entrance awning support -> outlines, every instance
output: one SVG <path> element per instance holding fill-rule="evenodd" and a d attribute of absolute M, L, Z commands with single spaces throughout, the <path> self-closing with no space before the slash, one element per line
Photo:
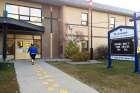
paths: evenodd
<path fill-rule="evenodd" d="M 7 25 L 6 21 L 4 21 L 2 26 L 3 38 L 3 60 L 6 61 L 7 55 Z M 3 11 L 4 20 L 5 19 L 7 18 L 7 11 Z"/>
<path fill-rule="evenodd" d="M 8 24 L 4 23 L 2 28 L 3 34 L 3 60 L 5 61 L 7 57 L 7 25 Z"/>

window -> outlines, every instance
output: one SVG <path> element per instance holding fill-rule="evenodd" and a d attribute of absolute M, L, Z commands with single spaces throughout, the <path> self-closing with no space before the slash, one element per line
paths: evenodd
<path fill-rule="evenodd" d="M 111 17 L 110 20 L 109 24 L 110 22 L 110 29 L 116 28 L 115 27 L 115 17 Z"/>
<path fill-rule="evenodd" d="M 19 12 L 21 13 L 18 14 L 23 15 L 29 16 L 29 8 L 28 7 L 24 7 L 20 6 L 19 8 Z"/>
<path fill-rule="evenodd" d="M 24 20 L 29 21 L 29 17 L 27 16 L 20 16 L 20 20 Z"/>
<path fill-rule="evenodd" d="M 14 19 L 17 19 L 18 21 L 19 17 L 19 16 L 15 14 L 9 14 L 6 16 Z"/>
<path fill-rule="evenodd" d="M 88 13 L 82 13 L 81 18 L 81 24 L 84 25 L 88 25 Z"/>
<path fill-rule="evenodd" d="M 9 4 L 6 4 L 6 10 L 8 13 L 8 17 L 13 18 L 19 20 L 23 20 L 36 25 L 40 25 L 41 27 L 42 23 L 42 18 L 41 20 L 42 16 L 42 12 L 41 9 L 37 8 L 34 8 L 22 6 Z"/>
<path fill-rule="evenodd" d="M 17 14 L 18 14 L 18 6 L 14 5 L 8 5 L 10 4 L 6 5 L 6 11 L 8 11 L 8 13 Z"/>
<path fill-rule="evenodd" d="M 40 9 L 30 8 L 31 14 L 31 16 L 40 17 L 41 17 L 41 13 Z"/>
<path fill-rule="evenodd" d="M 30 20 L 33 22 L 41 22 L 41 18 L 37 17 L 30 17 Z"/>

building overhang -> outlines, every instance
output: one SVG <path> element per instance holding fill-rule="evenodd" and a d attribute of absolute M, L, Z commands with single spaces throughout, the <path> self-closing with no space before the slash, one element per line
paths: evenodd
<path fill-rule="evenodd" d="M 28 34 L 33 33 L 35 34 L 42 33 L 44 32 L 44 27 L 43 26 L 39 26 L 26 22 L 21 20 L 17 20 L 12 18 L 2 17 L 0 17 L 0 32 L 2 29 L 2 24 L 7 24 L 7 27 L 8 33 L 30 33 Z"/>
<path fill-rule="evenodd" d="M 63 5 L 75 7 L 83 8 L 87 8 L 87 10 L 89 6 L 86 0 L 20 0 L 23 1 L 33 2 L 47 4 L 59 6 L 63 6 Z M 118 7 L 107 5 L 94 2 L 93 3 L 93 10 L 104 12 L 117 14 L 122 15 L 124 15 L 132 17 L 134 13 L 134 11 Z"/>

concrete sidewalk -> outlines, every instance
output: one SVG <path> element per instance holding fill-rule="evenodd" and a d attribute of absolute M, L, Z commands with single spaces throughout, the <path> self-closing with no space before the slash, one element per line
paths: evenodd
<path fill-rule="evenodd" d="M 100 93 L 95 90 L 96 89 L 91 88 L 88 86 L 84 84 L 70 76 L 61 71 L 54 67 L 44 62 L 37 62 L 37 64 L 33 65 L 32 65 L 28 62 L 15 62 L 15 67 L 18 81 L 21 93 Z"/>

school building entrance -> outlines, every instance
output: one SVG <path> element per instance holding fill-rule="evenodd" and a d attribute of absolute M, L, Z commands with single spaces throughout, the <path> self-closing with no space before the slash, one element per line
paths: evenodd
<path fill-rule="evenodd" d="M 1 57 L 8 59 L 30 59 L 30 57 L 28 53 L 28 49 L 32 43 L 33 44 L 38 48 L 38 51 L 37 58 L 41 58 L 42 56 L 42 51 L 41 53 L 42 47 L 42 35 L 44 31 L 44 28 L 41 26 L 34 25 L 30 23 L 23 21 L 13 19 L 9 18 L 0 17 L 0 44 L 1 42 L 0 47 L 0 51 Z"/>
<path fill-rule="evenodd" d="M 28 53 L 28 49 L 32 43 L 33 44 L 38 48 L 38 51 L 37 58 L 41 58 L 41 46 L 42 48 L 41 41 L 41 36 L 39 35 L 21 35 L 15 34 L 17 35 L 12 34 L 8 34 L 8 39 L 7 46 L 8 44 L 7 49 L 7 57 L 11 59 L 30 59 L 30 57 Z"/>

